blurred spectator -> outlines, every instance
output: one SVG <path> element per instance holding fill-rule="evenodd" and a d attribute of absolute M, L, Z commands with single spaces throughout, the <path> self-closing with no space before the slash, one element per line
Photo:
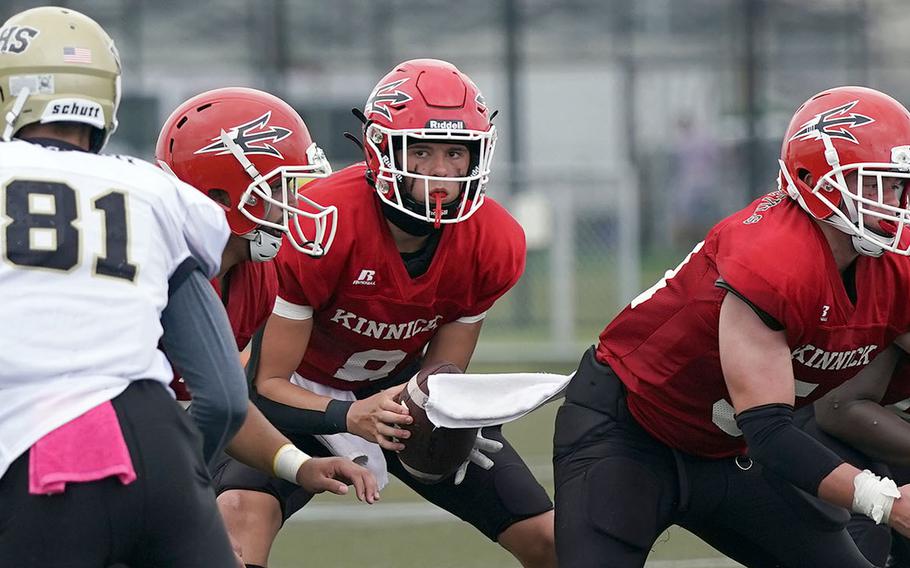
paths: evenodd
<path fill-rule="evenodd" d="M 696 122 L 690 114 L 684 114 L 677 120 L 677 139 L 670 153 L 672 166 L 670 180 L 672 193 L 676 197 L 670 201 L 671 236 L 674 242 L 685 247 L 700 240 L 707 230 L 726 214 L 724 204 L 726 200 L 723 194 L 724 189 L 718 174 L 720 170 L 720 148 L 714 136 L 701 125 Z"/>

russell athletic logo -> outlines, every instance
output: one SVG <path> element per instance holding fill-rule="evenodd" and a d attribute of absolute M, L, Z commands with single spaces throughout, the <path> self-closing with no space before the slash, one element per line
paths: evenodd
<path fill-rule="evenodd" d="M 353 282 L 354 285 L 362 285 L 373 286 L 377 284 L 374 280 L 375 274 L 375 270 L 362 269 L 358 277 Z"/>
<path fill-rule="evenodd" d="M 803 124 L 797 132 L 788 141 L 799 140 L 820 140 L 824 136 L 846 140 L 855 143 L 859 143 L 850 130 L 876 122 L 873 118 L 860 114 L 848 113 L 859 101 L 854 101 L 818 114 L 813 118 Z"/>
<path fill-rule="evenodd" d="M 281 153 L 273 145 L 290 136 L 293 132 L 286 128 L 268 125 L 271 115 L 271 110 L 259 117 L 240 125 L 225 130 L 245 155 L 257 154 L 273 156 L 280 159 L 284 159 Z M 230 154 L 230 150 L 225 147 L 220 135 L 211 138 L 212 143 L 196 151 L 195 154 L 214 153 L 221 155 Z"/>
<path fill-rule="evenodd" d="M 392 120 L 391 112 L 388 105 L 397 106 L 413 99 L 406 93 L 396 89 L 408 80 L 408 77 L 379 87 L 371 94 L 366 104 L 365 111 L 365 115 L 368 116 L 373 113 L 377 113 L 382 115 L 388 120 Z"/>

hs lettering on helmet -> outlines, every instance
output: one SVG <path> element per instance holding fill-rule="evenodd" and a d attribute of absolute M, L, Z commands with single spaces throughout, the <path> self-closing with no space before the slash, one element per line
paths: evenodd
<path fill-rule="evenodd" d="M 10 26 L 0 30 L 0 54 L 5 53 L 21 54 L 30 46 L 30 42 L 40 33 L 37 29 L 26 26 Z"/>

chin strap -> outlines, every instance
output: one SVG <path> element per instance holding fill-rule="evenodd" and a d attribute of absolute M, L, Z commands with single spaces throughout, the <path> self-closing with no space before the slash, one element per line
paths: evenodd
<path fill-rule="evenodd" d="M 852 225 L 836 214 L 835 213 L 822 221 L 851 236 L 851 241 L 856 252 L 864 256 L 879 257 L 885 252 L 883 246 L 867 238 L 862 237 L 856 234 L 856 226 Z M 847 207 L 851 209 L 855 209 L 855 207 Z"/>
<path fill-rule="evenodd" d="M 282 243 L 282 237 L 277 237 L 262 229 L 257 229 L 241 236 L 249 241 L 250 253 L 251 260 L 255 262 L 263 262 L 273 260 L 277 255 Z"/>
<path fill-rule="evenodd" d="M 11 140 L 14 133 L 14 124 L 25 105 L 30 94 L 28 87 L 23 87 L 18 93 L 11 109 L 4 118 L 6 124 L 2 136 L 3 141 L 8 142 Z"/>
<path fill-rule="evenodd" d="M 853 234 L 852 238 L 852 242 L 855 250 L 860 254 L 872 257 L 880 257 L 884 252 L 884 248 L 880 245 L 874 243 Z"/>

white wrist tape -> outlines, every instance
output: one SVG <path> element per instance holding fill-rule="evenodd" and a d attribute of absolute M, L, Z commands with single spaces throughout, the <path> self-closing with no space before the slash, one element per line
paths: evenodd
<path fill-rule="evenodd" d="M 292 444 L 284 444 L 276 453 L 273 459 L 273 471 L 277 477 L 293 483 L 297 483 L 297 473 L 302 464 L 311 458 L 310 456 L 302 451 Z"/>
<path fill-rule="evenodd" d="M 852 508 L 853 512 L 864 514 L 879 524 L 888 522 L 894 500 L 899 499 L 901 495 L 894 481 L 886 477 L 880 478 L 868 470 L 864 470 L 854 478 L 854 495 Z"/>

